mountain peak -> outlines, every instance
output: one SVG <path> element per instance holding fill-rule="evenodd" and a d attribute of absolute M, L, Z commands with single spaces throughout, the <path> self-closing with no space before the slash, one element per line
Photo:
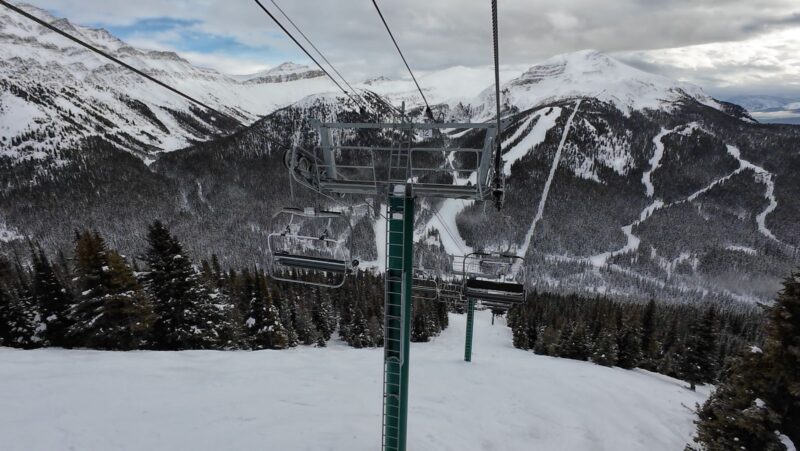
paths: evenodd
<path fill-rule="evenodd" d="M 45 10 L 35 6 L 28 3 L 17 3 L 16 5 L 17 7 L 34 16 L 49 23 L 57 20 L 57 18 Z"/>
<path fill-rule="evenodd" d="M 234 77 L 246 83 L 275 83 L 299 80 L 324 76 L 324 72 L 306 65 L 289 62 L 284 62 L 277 66 L 266 70 L 247 75 Z"/>
<path fill-rule="evenodd" d="M 520 76 L 506 85 L 512 104 L 524 109 L 561 98 L 582 97 L 592 97 L 613 104 L 623 112 L 646 109 L 660 109 L 688 96 L 702 103 L 718 108 L 718 104 L 695 85 L 679 82 L 660 75 L 649 73 L 628 65 L 602 52 L 595 50 L 583 50 L 581 51 L 557 55 L 531 67 Z"/>
<path fill-rule="evenodd" d="M 279 75 L 291 73 L 301 73 L 308 72 L 313 70 L 312 68 L 306 65 L 299 64 L 291 62 L 284 62 L 277 66 L 266 71 L 265 74 L 274 75 Z"/>

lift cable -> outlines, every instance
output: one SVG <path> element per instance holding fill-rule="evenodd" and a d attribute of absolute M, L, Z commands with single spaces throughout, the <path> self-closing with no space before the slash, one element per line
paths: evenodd
<path fill-rule="evenodd" d="M 244 125 L 242 122 L 229 114 L 222 112 L 191 96 L 155 78 L 100 49 L 78 38 L 73 36 L 4 0 L 0 0 L 0 4 L 46 28 L 88 49 L 158 85 L 216 114 L 234 121 L 240 126 Z"/>
<path fill-rule="evenodd" d="M 327 64 L 333 71 L 350 90 L 355 95 L 360 99 L 360 104 L 362 103 L 368 107 L 371 105 L 357 92 L 337 69 L 315 45 L 310 39 L 275 1 L 276 0 L 270 0 L 272 4 L 313 49 Z"/>
<path fill-rule="evenodd" d="M 98 54 L 143 77 L 199 105 L 210 111 L 234 121 L 241 126 L 243 126 L 242 122 L 230 115 L 213 108 L 198 100 L 162 82 L 126 63 L 91 45 L 65 32 L 13 5 L 4 0 L 0 0 L 0 4 L 48 29 L 61 35 Z M 322 196 L 345 207 L 354 208 L 354 205 L 348 204 L 341 200 L 320 192 Z M 264 136 L 265 140 L 280 147 L 286 144 L 272 138 Z M 386 218 L 378 211 L 374 211 L 380 216 Z M 375 209 L 367 204 L 369 208 Z"/>
<path fill-rule="evenodd" d="M 262 3 L 260 0 L 254 0 L 257 5 L 271 18 L 274 23 L 280 27 L 283 31 L 324 73 L 348 98 L 356 104 L 359 105 L 361 104 L 345 89 L 341 85 L 311 54 L 286 28 Z"/>
<path fill-rule="evenodd" d="M 497 125 L 494 170 L 493 194 L 495 206 L 498 210 L 502 208 L 504 193 L 503 183 L 501 177 L 502 160 L 501 139 L 502 130 L 501 113 L 500 88 L 499 65 L 498 21 L 497 6 L 497 0 L 491 0 L 493 46 L 494 67 L 495 85 L 496 109 L 496 119 Z"/>
<path fill-rule="evenodd" d="M 433 208 L 433 212 L 444 229 L 445 231 L 450 237 L 463 255 L 466 255 L 466 252 L 454 235 L 446 224 L 442 217 L 439 213 L 436 208 Z"/>
<path fill-rule="evenodd" d="M 433 117 L 433 113 L 423 92 L 414 74 L 402 52 L 393 34 L 380 9 L 376 1 L 377 0 L 372 0 L 373 3 L 392 41 L 404 63 L 416 86 L 426 106 L 426 114 L 431 120 Z"/>

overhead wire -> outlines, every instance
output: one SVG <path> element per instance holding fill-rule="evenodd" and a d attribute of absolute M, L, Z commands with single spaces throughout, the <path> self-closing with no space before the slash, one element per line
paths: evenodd
<path fill-rule="evenodd" d="M 276 2 L 275 0 L 270 0 L 273 5 L 281 14 L 303 38 L 311 47 L 327 64 L 332 70 L 350 90 L 355 95 L 359 98 L 361 102 L 369 108 L 370 105 L 363 97 L 347 80 L 328 59 L 316 46 L 310 39 L 288 15 Z"/>
<path fill-rule="evenodd" d="M 421 87 L 418 82 L 404 55 L 389 26 L 376 1 L 377 0 L 371 0 L 380 18 L 392 41 L 414 82 L 426 106 L 426 114 L 429 118 L 433 119 L 433 113 Z"/>
<path fill-rule="evenodd" d="M 445 231 L 450 237 L 454 243 L 459 249 L 462 254 L 466 255 L 466 252 L 459 242 L 451 232 L 443 219 L 436 208 L 432 208 L 434 214 L 438 219 Z"/>
<path fill-rule="evenodd" d="M 497 0 L 492 0 L 491 5 L 494 66 L 495 88 L 496 112 L 496 125 L 497 129 L 496 136 L 494 179 L 493 196 L 494 196 L 495 206 L 498 210 L 502 207 L 504 192 L 503 182 L 501 172 L 502 161 L 501 138 L 502 129 L 501 112 L 500 87 L 499 64 L 499 49 L 498 26 Z"/>
<path fill-rule="evenodd" d="M 234 121 L 241 126 L 245 125 L 240 120 L 228 114 L 218 110 L 195 98 L 165 83 L 96 47 L 72 35 L 4 0 L 0 0 L 0 4 L 13 11 L 62 36 L 101 56 L 168 90 L 216 114 Z"/>
<path fill-rule="evenodd" d="M 106 58 L 135 73 L 167 89 L 172 92 L 205 108 L 221 116 L 226 117 L 234 121 L 240 125 L 244 125 L 239 120 L 232 116 L 207 105 L 200 101 L 165 83 L 158 80 L 136 68 L 81 40 L 34 16 L 4 0 L 0 0 L 0 4 L 48 29 L 57 33 Z M 320 192 L 321 195 L 345 207 L 354 208 L 354 205 L 348 204 L 341 200 Z M 283 148 L 286 144 L 267 136 L 262 136 L 266 141 Z M 301 150 L 308 151 L 298 146 Z M 379 211 L 378 215 L 383 216 Z M 369 208 L 374 208 L 367 204 Z"/>
<path fill-rule="evenodd" d="M 318 61 L 295 37 L 264 5 L 260 0 L 254 0 L 257 5 L 270 17 L 275 24 L 279 26 L 284 33 L 303 51 L 336 86 L 353 102 L 358 105 L 361 105 Z"/>

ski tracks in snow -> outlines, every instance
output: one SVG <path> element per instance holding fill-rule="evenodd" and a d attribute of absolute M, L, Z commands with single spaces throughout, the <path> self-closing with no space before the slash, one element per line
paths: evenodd
<path fill-rule="evenodd" d="M 777 238 L 766 226 L 766 217 L 777 208 L 777 200 L 774 195 L 774 186 L 773 174 L 761 167 L 741 158 L 741 152 L 736 146 L 727 145 L 728 153 L 738 160 L 740 164 L 739 172 L 749 169 L 755 173 L 754 177 L 757 182 L 762 183 L 766 186 L 765 198 L 769 201 L 769 205 L 756 218 L 759 231 L 765 236 L 783 245 L 787 245 Z"/>
<path fill-rule="evenodd" d="M 766 217 L 777 208 L 777 201 L 774 195 L 774 182 L 772 173 L 742 158 L 740 150 L 735 146 L 727 145 L 727 152 L 739 161 L 739 167 L 731 173 L 712 182 L 689 196 L 685 199 L 667 204 L 660 200 L 656 200 L 645 208 L 640 214 L 640 218 L 631 224 L 621 227 L 627 239 L 626 245 L 619 249 L 592 256 L 587 259 L 593 266 L 598 267 L 606 265 L 609 258 L 637 250 L 641 240 L 632 233 L 632 229 L 646 220 L 657 210 L 696 200 L 701 195 L 739 174 L 747 170 L 752 170 L 756 181 L 766 186 L 765 196 L 769 204 L 756 218 L 759 232 L 765 236 L 790 249 L 790 247 L 778 239 L 766 226 Z M 668 134 L 676 132 L 687 126 L 679 126 L 671 130 L 663 129 L 652 141 L 656 144 L 656 152 L 650 162 L 652 167 L 643 176 L 642 181 L 645 186 L 648 197 L 652 197 L 654 193 L 651 178 L 651 173 L 658 168 L 664 149 L 661 139 Z M 686 133 L 697 127 L 697 123 L 688 124 L 689 129 L 680 131 L 680 133 Z M 685 259 L 684 255 L 677 259 Z"/>
<path fill-rule="evenodd" d="M 685 125 L 681 125 L 669 130 L 662 128 L 661 132 L 653 138 L 652 142 L 655 144 L 655 151 L 653 156 L 649 161 L 650 165 L 650 169 L 642 174 L 642 182 L 645 186 L 646 190 L 646 195 L 649 197 L 653 197 L 654 193 L 654 187 L 652 183 L 652 174 L 660 165 L 664 152 L 664 147 L 663 138 L 668 135 L 677 132 L 686 135 L 690 134 L 694 130 L 699 127 L 699 123 L 693 122 Z"/>
<path fill-rule="evenodd" d="M 525 239 L 518 255 L 524 257 L 527 253 L 538 223 L 542 218 L 550 188 L 560 161 L 563 149 L 572 126 L 573 121 L 575 116 L 578 111 L 581 104 L 581 100 L 577 100 L 575 106 L 564 127 L 564 130 L 558 147 L 547 179 L 543 190 L 536 214 L 530 228 L 526 235 Z M 516 275 L 516 269 L 512 272 Z"/>

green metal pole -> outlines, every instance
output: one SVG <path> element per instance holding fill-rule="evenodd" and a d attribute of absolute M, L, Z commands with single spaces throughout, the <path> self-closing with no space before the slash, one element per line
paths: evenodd
<path fill-rule="evenodd" d="M 389 195 L 387 210 L 388 226 L 385 318 L 384 380 L 383 451 L 406 451 L 407 438 L 409 361 L 413 256 L 414 200 L 408 189 L 404 195 Z"/>
<path fill-rule="evenodd" d="M 464 357 L 465 362 L 471 362 L 472 347 L 473 341 L 474 310 L 475 310 L 475 299 L 468 299 L 467 319 L 466 330 L 465 352 Z"/>

